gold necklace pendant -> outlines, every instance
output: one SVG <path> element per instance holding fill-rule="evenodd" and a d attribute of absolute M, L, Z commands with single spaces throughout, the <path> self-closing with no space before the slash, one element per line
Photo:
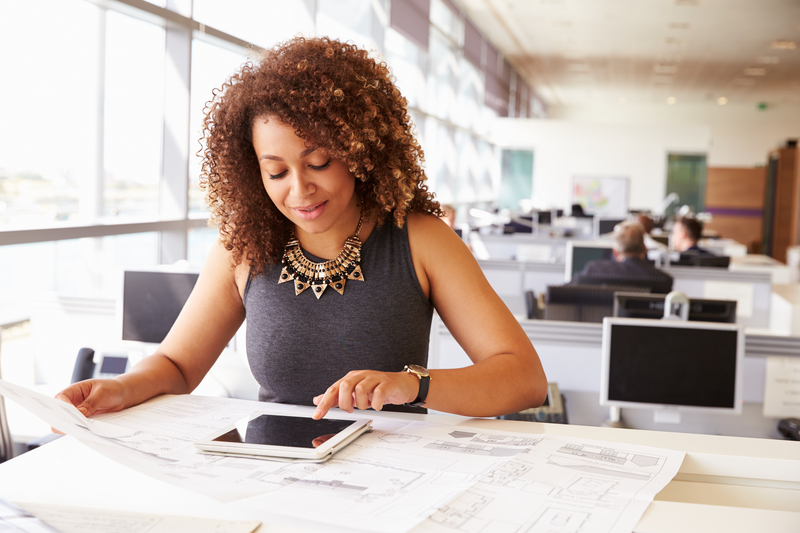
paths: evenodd
<path fill-rule="evenodd" d="M 358 238 L 362 225 L 363 213 L 359 219 L 355 234 L 347 239 L 341 252 L 333 259 L 320 263 L 315 263 L 309 260 L 303 253 L 298 239 L 293 236 L 285 247 L 282 263 L 282 269 L 278 283 L 294 281 L 295 294 L 298 295 L 310 288 L 318 300 L 329 285 L 343 296 L 346 280 L 365 281 L 360 266 L 362 241 Z"/>

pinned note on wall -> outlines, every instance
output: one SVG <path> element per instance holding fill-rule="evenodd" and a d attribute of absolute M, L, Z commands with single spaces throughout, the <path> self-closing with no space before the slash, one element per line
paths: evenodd
<path fill-rule="evenodd" d="M 764 417 L 781 418 L 800 417 L 800 357 L 768 357 L 766 365 L 765 394 L 763 408 Z"/>
<path fill-rule="evenodd" d="M 726 300 L 733 300 L 737 301 L 736 316 L 744 318 L 752 318 L 754 310 L 754 297 L 755 291 L 753 283 L 706 280 L 704 284 L 703 297 L 707 299 Z"/>

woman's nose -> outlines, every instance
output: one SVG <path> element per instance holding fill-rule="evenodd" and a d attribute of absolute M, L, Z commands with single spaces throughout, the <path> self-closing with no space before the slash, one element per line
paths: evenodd
<path fill-rule="evenodd" d="M 301 172 L 293 173 L 291 187 L 291 192 L 293 196 L 301 198 L 308 196 L 314 192 L 315 192 L 316 188 L 311 180 Z"/>

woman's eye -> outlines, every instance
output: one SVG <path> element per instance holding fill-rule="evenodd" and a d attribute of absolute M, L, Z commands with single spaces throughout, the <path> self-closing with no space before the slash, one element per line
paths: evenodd
<path fill-rule="evenodd" d="M 310 168 L 314 170 L 323 170 L 329 167 L 330 163 L 330 158 L 328 161 L 323 164 L 318 166 L 316 165 L 309 165 Z"/>
<path fill-rule="evenodd" d="M 272 175 L 274 174 L 269 173 L 270 179 L 279 179 L 286 175 L 288 171 L 284 171 L 277 174 Z"/>

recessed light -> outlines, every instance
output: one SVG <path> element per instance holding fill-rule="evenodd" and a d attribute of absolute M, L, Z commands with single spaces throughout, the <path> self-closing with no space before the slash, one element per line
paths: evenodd
<path fill-rule="evenodd" d="M 728 99 L 725 97 L 719 97 L 717 100 L 718 105 L 723 106 L 727 104 L 728 103 Z"/>
<path fill-rule="evenodd" d="M 660 65 L 656 64 L 654 67 L 654 72 L 658 74 L 675 74 L 678 70 L 678 65 Z"/>
<path fill-rule="evenodd" d="M 677 101 L 676 97 L 672 96 L 671 96 L 667 98 L 666 103 L 669 105 L 674 105 Z"/>
<path fill-rule="evenodd" d="M 761 56 L 757 58 L 757 62 L 761 64 L 778 64 L 780 61 L 779 57 L 775 56 Z"/>
<path fill-rule="evenodd" d="M 751 67 L 749 68 L 745 68 L 744 70 L 744 74 L 748 76 L 763 76 L 767 73 L 765 68 L 757 67 Z"/>
<path fill-rule="evenodd" d="M 796 42 L 789 40 L 777 40 L 772 42 L 771 46 L 773 49 L 786 50 L 792 50 L 796 48 Z"/>

